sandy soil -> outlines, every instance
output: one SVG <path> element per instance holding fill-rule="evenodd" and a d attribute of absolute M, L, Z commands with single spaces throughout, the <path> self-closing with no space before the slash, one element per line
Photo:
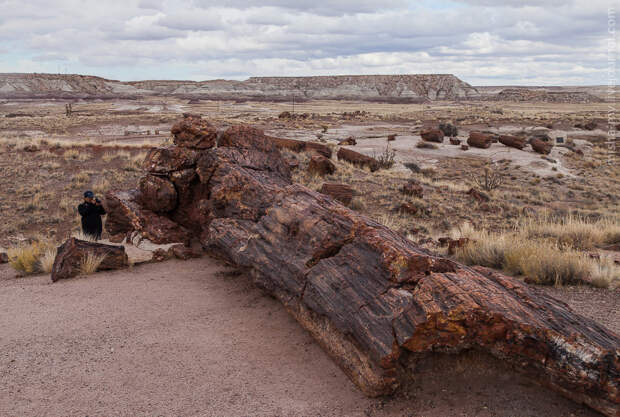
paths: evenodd
<path fill-rule="evenodd" d="M 138 266 L 130 270 L 103 273 L 51 284 L 47 276 L 17 278 L 7 265 L 0 265 L 0 415 L 7 416 L 415 416 L 595 416 L 593 412 L 540 388 L 502 368 L 501 364 L 491 361 L 495 371 L 489 371 L 475 355 L 420 366 L 418 377 L 403 393 L 393 398 L 366 399 L 275 300 L 255 288 L 245 276 L 232 274 L 224 266 L 209 258 L 184 262 L 176 261 Z"/>

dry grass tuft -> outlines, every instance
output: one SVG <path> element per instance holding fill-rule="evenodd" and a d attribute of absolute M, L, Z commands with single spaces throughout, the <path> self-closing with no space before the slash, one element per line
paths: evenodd
<path fill-rule="evenodd" d="M 53 266 L 57 253 L 57 247 L 51 247 L 44 250 L 38 261 L 40 271 L 44 273 L 51 273 Z"/>
<path fill-rule="evenodd" d="M 80 264 L 80 270 L 81 274 L 85 275 L 89 275 L 95 273 L 107 255 L 105 254 L 100 254 L 98 255 L 92 252 L 88 252 L 82 260 Z"/>
<path fill-rule="evenodd" d="M 48 256 L 50 255 L 46 252 L 56 249 L 48 242 L 40 241 L 34 241 L 34 242 L 7 249 L 7 253 L 9 258 L 9 263 L 12 268 L 24 275 L 29 275 L 41 272 L 48 272 L 45 270 L 48 260 L 45 259 L 46 265 L 42 265 L 41 258 Z"/>

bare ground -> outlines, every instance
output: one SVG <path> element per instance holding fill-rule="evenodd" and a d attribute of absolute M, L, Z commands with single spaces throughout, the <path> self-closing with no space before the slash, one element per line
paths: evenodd
<path fill-rule="evenodd" d="M 176 261 L 138 266 L 130 270 L 102 273 L 52 284 L 47 276 L 18 278 L 6 264 L 0 267 L 0 416 L 336 416 L 595 416 L 593 412 L 515 376 L 496 361 L 471 354 L 457 359 L 443 359 L 420 366 L 418 376 L 404 392 L 393 398 L 369 399 L 362 395 L 303 329 L 288 315 L 280 304 L 254 287 L 246 276 L 235 274 L 209 257 L 185 262 Z M 576 292 L 566 299 L 585 315 L 590 311 Z M 597 293 L 605 299 L 608 312 L 613 312 L 615 293 Z M 597 317 L 608 325 L 618 320 L 617 315 L 607 314 Z"/>

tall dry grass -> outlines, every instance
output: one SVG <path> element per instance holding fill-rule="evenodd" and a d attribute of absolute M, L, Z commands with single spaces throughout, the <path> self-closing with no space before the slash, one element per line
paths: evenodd
<path fill-rule="evenodd" d="M 546 224 L 539 220 L 535 228 L 526 228 L 504 233 L 495 233 L 484 230 L 477 230 L 467 223 L 452 232 L 453 237 L 466 237 L 470 239 L 470 243 L 456 252 L 457 259 L 464 263 L 500 269 L 512 274 L 525 276 L 537 283 L 547 285 L 565 285 L 586 284 L 598 287 L 615 287 L 620 285 L 620 268 L 609 259 L 605 257 L 598 259 L 590 257 L 587 253 L 575 248 L 589 246 L 593 242 L 606 242 L 606 239 L 595 239 L 596 235 L 595 228 L 591 228 L 580 222 L 575 222 L 575 228 L 563 232 L 556 228 L 556 223 Z M 555 233 L 536 234 L 532 231 L 554 231 Z M 585 230 L 591 233 L 574 233 Z M 584 239 L 584 235 L 589 239 L 586 241 L 577 239 Z M 601 236 L 608 236 L 604 232 Z M 589 245 L 582 245 L 585 241 Z"/>
<path fill-rule="evenodd" d="M 620 243 L 620 220 L 612 218 L 604 218 L 594 221 L 590 221 L 584 218 L 576 216 L 569 216 L 562 218 L 553 218 L 546 216 L 538 218 L 527 218 L 522 221 L 519 227 L 528 239 L 551 239 L 556 241 L 558 245 L 565 246 L 581 250 L 588 250 L 609 244 Z"/>

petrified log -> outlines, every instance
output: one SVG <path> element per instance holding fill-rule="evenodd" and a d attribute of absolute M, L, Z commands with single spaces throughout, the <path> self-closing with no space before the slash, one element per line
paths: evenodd
<path fill-rule="evenodd" d="M 178 224 L 167 217 L 158 214 L 141 206 L 138 202 L 138 190 L 122 191 L 109 190 L 105 195 L 105 206 L 108 214 L 106 222 L 106 229 L 111 235 L 126 234 L 132 231 L 139 231 L 144 237 L 157 244 L 176 243 L 180 243 L 188 241 L 191 236 L 188 230 Z"/>
<path fill-rule="evenodd" d="M 171 131 L 174 137 L 174 142 L 176 145 L 190 148 L 203 149 L 207 149 L 213 147 L 216 142 L 217 136 L 217 129 L 207 121 L 198 116 L 189 114 L 184 114 L 184 119 L 179 122 L 172 127 Z"/>
<path fill-rule="evenodd" d="M 148 153 L 142 165 L 143 169 L 148 172 L 158 174 L 166 174 L 175 171 L 179 171 L 184 169 L 193 168 L 196 164 L 199 153 L 195 150 L 177 146 L 171 146 L 169 147 L 162 147 L 152 148 Z"/>
<path fill-rule="evenodd" d="M 331 158 L 332 154 L 332 150 L 326 145 L 314 142 L 310 142 L 297 140 L 280 138 L 269 136 L 268 137 L 280 148 L 288 149 L 294 152 L 314 152 L 318 154 L 326 157 Z"/>
<path fill-rule="evenodd" d="M 421 132 L 420 135 L 423 140 L 426 141 L 430 142 L 443 143 L 444 135 L 444 134 L 441 130 L 437 129 L 429 129 Z"/>
<path fill-rule="evenodd" d="M 123 246 L 117 246 L 85 241 L 74 238 L 70 238 L 58 248 L 51 274 L 51 280 L 55 282 L 60 279 L 69 278 L 81 274 L 81 265 L 88 255 L 102 257 L 102 260 L 97 270 L 106 270 L 121 269 L 128 266 L 128 258 Z"/>
<path fill-rule="evenodd" d="M 361 167 L 367 167 L 373 172 L 380 168 L 379 162 L 373 158 L 351 150 L 346 148 L 340 148 L 337 153 L 338 160 L 344 160 L 354 165 Z"/>
<path fill-rule="evenodd" d="M 484 351 L 575 400 L 586 404 L 608 415 L 615 415 L 619 401 L 620 367 L 619 337 L 595 322 L 572 312 L 568 306 L 512 278 L 480 268 L 471 268 L 431 254 L 397 233 L 337 203 L 331 198 L 291 182 L 290 177 L 276 169 L 278 154 L 259 150 L 220 147 L 203 151 L 196 168 L 197 181 L 209 191 L 198 203 L 205 209 L 204 223 L 196 230 L 204 247 L 249 271 L 255 283 L 279 299 L 361 389 L 368 395 L 391 394 L 411 373 L 415 362 L 436 352 L 455 354 L 472 349 Z"/>
<path fill-rule="evenodd" d="M 499 142 L 506 146 L 511 147 L 522 150 L 526 145 L 527 143 L 525 138 L 509 135 L 500 135 L 498 141 L 499 139 Z"/>
<path fill-rule="evenodd" d="M 316 155 L 311 157 L 308 167 L 308 173 L 316 175 L 323 176 L 334 173 L 336 168 L 334 164 L 327 158 L 321 155 Z"/>
<path fill-rule="evenodd" d="M 541 154 L 546 155 L 550 153 L 553 146 L 551 142 L 546 142 L 538 138 L 533 138 L 529 141 L 531 146 L 534 151 Z"/>
<path fill-rule="evenodd" d="M 139 183 L 139 201 L 142 206 L 155 212 L 160 213 L 172 211 L 177 206 L 177 192 L 173 183 L 168 178 L 149 174 L 141 179 Z"/>
<path fill-rule="evenodd" d="M 467 142 L 468 145 L 473 147 L 486 149 L 490 147 L 493 142 L 493 137 L 479 132 L 470 132 Z"/>
<path fill-rule="evenodd" d="M 352 200 L 355 193 L 352 187 L 346 184 L 332 183 L 324 183 L 321 188 L 320 193 L 327 195 L 340 202 L 346 206 L 349 206 Z"/>

